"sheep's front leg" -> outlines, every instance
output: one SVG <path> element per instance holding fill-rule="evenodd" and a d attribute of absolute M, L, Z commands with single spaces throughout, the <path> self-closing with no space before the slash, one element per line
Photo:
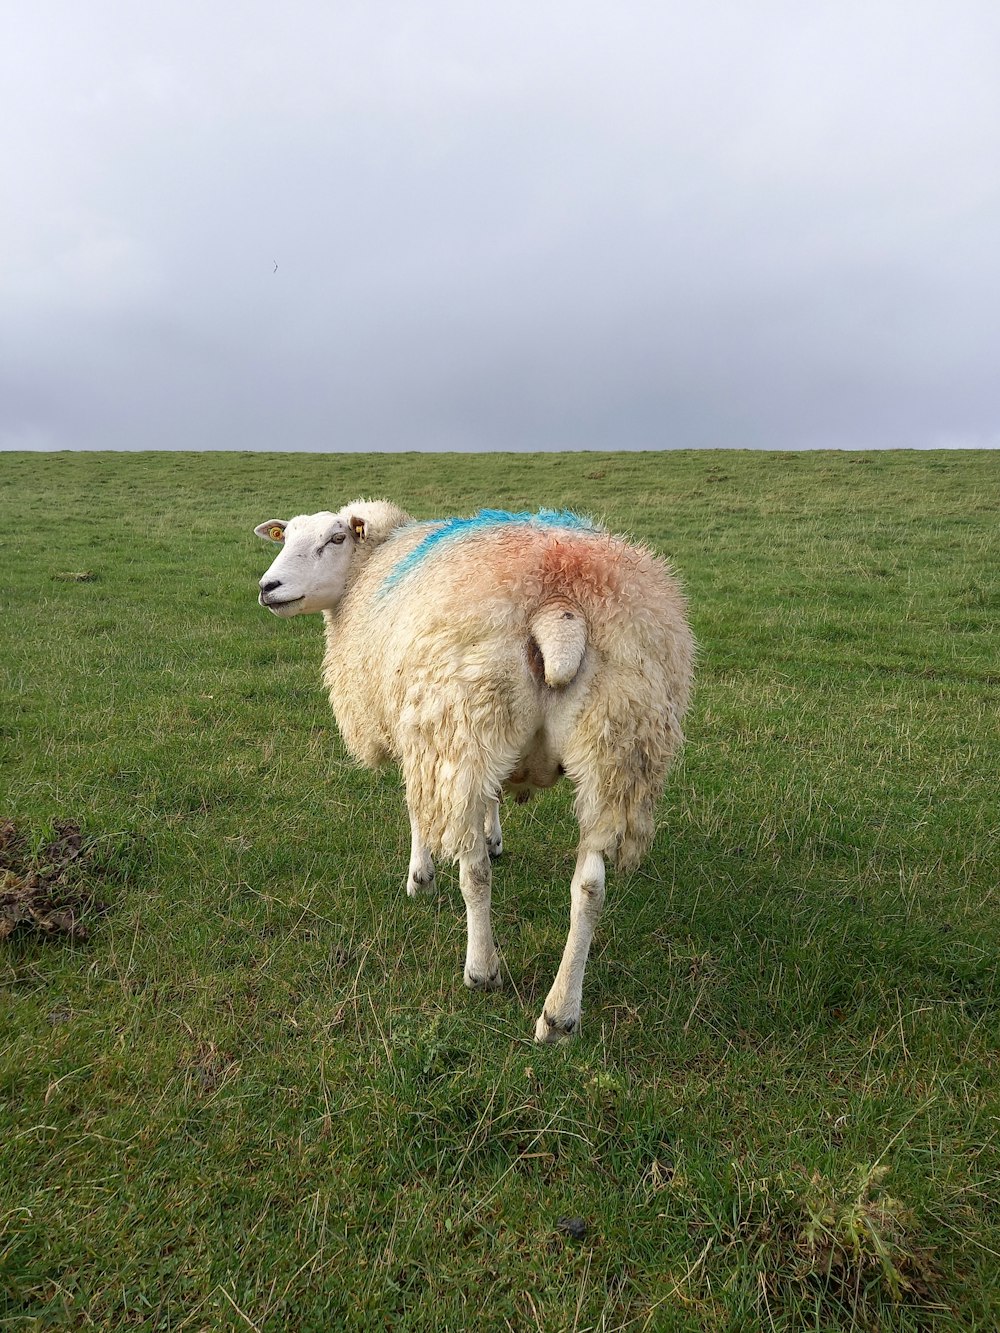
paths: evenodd
<path fill-rule="evenodd" d="M 474 852 L 461 856 L 459 862 L 460 888 L 466 905 L 468 937 L 464 976 L 466 986 L 476 989 L 496 989 L 501 985 L 499 957 L 495 946 L 490 919 L 492 870 L 484 833 L 480 833 Z"/>
<path fill-rule="evenodd" d="M 550 1043 L 563 1040 L 578 1033 L 580 1028 L 583 978 L 593 935 L 602 910 L 605 896 L 605 866 L 603 856 L 597 852 L 580 848 L 571 887 L 571 919 L 569 935 L 558 972 L 536 1025 L 535 1038 L 538 1042 Z"/>
<path fill-rule="evenodd" d="M 435 890 L 435 869 L 431 854 L 423 842 L 414 815 L 410 811 L 411 849 L 406 890 L 408 896 L 413 897 L 431 895 Z"/>
<path fill-rule="evenodd" d="M 486 843 L 489 856 L 494 859 L 498 858 L 502 853 L 503 843 L 499 812 L 499 799 L 488 800 L 485 823 L 485 829 Z"/>

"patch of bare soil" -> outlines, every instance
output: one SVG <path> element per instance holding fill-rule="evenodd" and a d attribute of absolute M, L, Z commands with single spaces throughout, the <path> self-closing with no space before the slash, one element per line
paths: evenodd
<path fill-rule="evenodd" d="M 188 1089 L 204 1094 L 212 1094 L 240 1070 L 240 1063 L 227 1053 L 220 1051 L 214 1042 L 199 1042 L 194 1053 L 185 1062 L 185 1082 Z"/>
<path fill-rule="evenodd" d="M 55 838 L 33 855 L 29 854 L 24 837 L 11 820 L 0 819 L 0 942 L 19 930 L 85 941 L 90 933 L 80 919 L 85 915 L 103 914 L 108 906 L 97 901 L 81 880 L 80 872 L 88 857 L 79 825 L 71 820 L 54 824 Z"/>

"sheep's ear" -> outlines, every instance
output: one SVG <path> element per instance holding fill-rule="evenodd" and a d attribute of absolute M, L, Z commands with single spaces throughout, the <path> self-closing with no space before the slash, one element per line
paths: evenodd
<path fill-rule="evenodd" d="M 348 525 L 357 542 L 362 542 L 367 539 L 368 531 L 368 527 L 367 522 L 364 518 L 357 516 L 351 516 L 348 521 Z"/>
<path fill-rule="evenodd" d="M 281 544 L 284 540 L 284 532 L 288 521 L 272 519 L 258 525 L 254 530 L 256 536 Z"/>

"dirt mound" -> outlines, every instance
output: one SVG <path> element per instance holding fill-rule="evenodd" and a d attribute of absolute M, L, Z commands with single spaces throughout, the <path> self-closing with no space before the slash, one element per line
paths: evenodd
<path fill-rule="evenodd" d="M 101 914 L 107 910 L 81 882 L 80 870 L 86 862 L 88 853 L 78 823 L 67 821 L 54 824 L 55 838 L 33 855 L 28 853 L 24 837 L 12 821 L 0 819 L 0 940 L 6 939 L 17 930 L 36 931 L 47 936 L 65 936 L 77 941 L 85 941 L 90 933 L 81 920 L 82 915 Z"/>

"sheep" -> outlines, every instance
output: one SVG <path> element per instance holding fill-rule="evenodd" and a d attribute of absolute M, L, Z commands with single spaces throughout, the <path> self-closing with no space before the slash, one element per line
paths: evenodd
<path fill-rule="evenodd" d="M 339 510 L 264 522 L 254 532 L 283 548 L 260 581 L 259 603 L 278 616 L 322 612 L 325 622 L 324 680 L 346 749 L 365 767 L 395 762 L 401 768 L 412 834 L 406 891 L 412 897 L 435 890 L 434 855 L 456 859 L 468 923 L 464 983 L 475 990 L 500 986 L 500 961 L 491 926 L 491 859 L 503 850 L 498 798 L 505 789 L 522 799 L 566 775 L 575 787 L 580 838 L 571 886 L 570 930 L 560 965 L 534 1029 L 537 1042 L 559 1042 L 580 1031 L 583 978 L 591 942 L 605 897 L 605 858 L 629 870 L 647 853 L 654 833 L 654 811 L 671 761 L 682 744 L 682 723 L 691 691 L 694 649 L 684 599 L 667 565 L 650 552 L 571 512 L 510 513 L 485 509 L 473 517 L 419 523 L 389 501 L 356 501 Z"/>

